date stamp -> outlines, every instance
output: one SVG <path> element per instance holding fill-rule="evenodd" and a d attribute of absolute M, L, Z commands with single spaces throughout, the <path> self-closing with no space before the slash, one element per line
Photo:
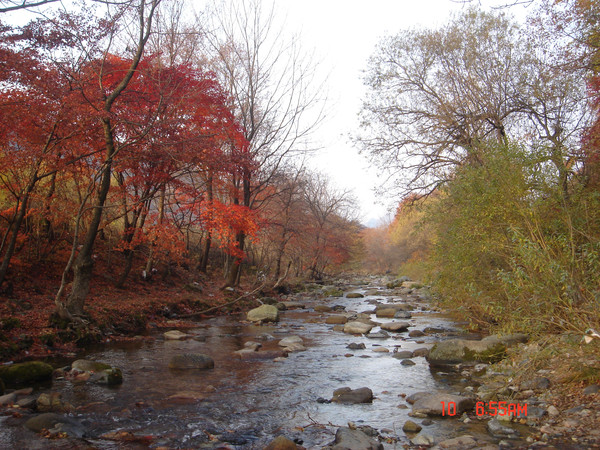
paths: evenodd
<path fill-rule="evenodd" d="M 514 403 L 503 401 L 490 401 L 488 402 L 477 402 L 475 406 L 475 412 L 477 416 L 487 416 L 494 417 L 499 416 L 526 417 L 527 415 L 527 404 Z M 441 401 L 442 409 L 442 416 L 456 416 L 458 411 L 455 402 L 447 402 Z"/>

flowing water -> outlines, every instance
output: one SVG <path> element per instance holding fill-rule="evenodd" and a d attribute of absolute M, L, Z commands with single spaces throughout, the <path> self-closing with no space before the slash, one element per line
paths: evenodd
<path fill-rule="evenodd" d="M 148 442 L 127 442 L 127 448 L 164 447 L 171 448 L 262 448 L 276 436 L 282 434 L 308 448 L 321 448 L 332 441 L 337 427 L 350 423 L 373 426 L 389 439 L 384 448 L 403 448 L 409 441 L 401 428 L 409 416 L 403 396 L 420 391 L 456 392 L 465 381 L 451 375 L 431 372 L 425 358 L 415 357 L 413 366 L 402 366 L 400 360 L 392 357 L 394 348 L 409 350 L 430 346 L 439 336 L 430 335 L 414 339 L 407 337 L 407 333 L 391 333 L 388 339 L 375 339 L 344 334 L 323 323 L 328 314 L 315 312 L 311 307 L 318 304 L 341 305 L 348 311 L 360 312 L 374 309 L 367 301 L 396 302 L 407 300 L 397 296 L 375 295 L 357 299 L 340 298 L 312 299 L 305 295 L 307 308 L 282 312 L 280 323 L 272 326 L 257 326 L 242 322 L 243 317 L 220 317 L 200 322 L 196 328 L 186 331 L 196 338 L 182 341 L 166 341 L 158 333 L 155 339 L 136 343 L 108 345 L 89 353 L 84 357 L 122 368 L 124 383 L 115 388 L 89 383 L 75 384 L 67 380 L 54 380 L 51 389 L 62 393 L 62 399 L 78 408 L 72 416 L 84 425 L 87 431 L 87 443 L 96 448 L 122 448 L 124 444 L 101 438 L 104 433 L 126 431 L 136 436 L 152 436 Z M 287 335 L 298 335 L 304 340 L 307 350 L 290 354 L 284 361 L 243 361 L 235 357 L 233 352 L 242 348 L 247 341 L 257 341 L 263 344 L 262 350 L 277 349 L 277 342 Z M 14 420 L 0 429 L 0 444 L 12 448 L 45 448 L 49 446 L 73 446 L 76 442 L 49 441 L 22 427 L 22 421 Z M 439 440 L 468 433 L 493 443 L 478 420 L 466 425 L 455 419 L 437 418 L 422 431 Z M 447 318 L 428 311 L 425 303 L 415 303 L 413 298 L 408 300 L 419 307 L 411 319 L 393 319 L 412 323 L 411 329 L 438 328 L 459 332 Z M 318 398 L 331 398 L 334 389 L 346 386 L 353 388 L 369 387 L 376 396 L 372 404 L 353 404 L 319 403 Z M 215 369 L 174 371 L 168 368 L 170 358 L 176 353 L 204 353 L 215 360 Z M 366 350 L 348 350 L 346 346 L 353 342 L 366 344 Z M 366 286 L 346 286 L 354 292 L 365 292 Z M 388 348 L 390 353 L 373 352 L 378 345 Z"/>

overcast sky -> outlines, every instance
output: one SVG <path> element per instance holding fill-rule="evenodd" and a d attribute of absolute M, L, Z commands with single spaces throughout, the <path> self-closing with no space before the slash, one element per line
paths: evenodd
<path fill-rule="evenodd" d="M 329 73 L 327 86 L 331 102 L 327 120 L 315 136 L 324 148 L 316 157 L 311 159 L 313 165 L 329 175 L 341 188 L 353 188 L 359 201 L 361 223 L 373 225 L 390 210 L 394 211 L 397 201 L 376 196 L 372 189 L 377 186 L 379 176 L 375 168 L 368 168 L 368 163 L 350 143 L 349 134 L 355 130 L 358 122 L 357 117 L 365 90 L 362 83 L 362 72 L 367 66 L 367 61 L 381 37 L 396 33 L 403 29 L 422 26 L 433 27 L 445 23 L 453 11 L 459 11 L 466 6 L 458 1 L 446 0 L 276 0 L 275 5 L 285 16 L 290 28 L 300 30 L 305 49 L 315 49 L 322 71 Z M 480 0 L 483 7 L 499 3 L 493 0 Z"/>

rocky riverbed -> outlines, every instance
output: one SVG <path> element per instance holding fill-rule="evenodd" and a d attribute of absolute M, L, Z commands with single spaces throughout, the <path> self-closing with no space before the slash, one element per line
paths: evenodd
<path fill-rule="evenodd" d="M 597 385 L 582 387 L 569 404 L 554 397 L 552 372 L 545 368 L 525 375 L 511 355 L 536 353 L 526 334 L 484 337 L 466 333 L 433 307 L 427 289 L 407 279 L 364 278 L 306 285 L 306 291 L 277 298 L 261 298 L 263 305 L 239 317 L 223 317 L 202 321 L 192 328 L 157 331 L 130 344 L 107 346 L 89 352 L 75 361 L 50 361 L 50 365 L 0 367 L 0 377 L 7 382 L 0 398 L 0 445 L 15 448 L 272 448 L 392 449 L 433 447 L 447 449 L 490 448 L 599 448 L 600 436 L 598 432 L 600 397 Z"/>

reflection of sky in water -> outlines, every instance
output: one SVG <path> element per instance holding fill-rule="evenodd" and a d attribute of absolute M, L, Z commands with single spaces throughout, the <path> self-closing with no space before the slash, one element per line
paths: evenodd
<path fill-rule="evenodd" d="M 101 401 L 105 404 L 91 405 L 81 419 L 98 433 L 123 429 L 134 433 L 163 436 L 162 444 L 188 446 L 201 445 L 208 433 L 219 434 L 229 431 L 235 435 L 240 448 L 260 448 L 275 435 L 282 434 L 303 439 L 306 446 L 323 445 L 331 441 L 335 427 L 323 428 L 316 424 L 346 425 L 349 421 L 392 430 L 405 439 L 401 429 L 411 409 L 399 409 L 397 405 L 406 404 L 400 394 L 411 394 L 418 391 L 450 390 L 447 386 L 434 379 L 424 358 L 414 358 L 415 366 L 403 366 L 391 355 L 395 346 L 402 350 L 411 350 L 428 345 L 434 338 L 427 336 L 421 338 L 425 343 L 417 344 L 404 333 L 402 338 L 372 339 L 331 331 L 332 326 L 321 323 L 309 323 L 306 319 L 324 319 L 327 315 L 304 310 L 283 312 L 279 326 L 253 326 L 232 321 L 224 317 L 207 320 L 190 332 L 206 338 L 203 343 L 195 340 L 177 341 L 158 341 L 107 348 L 87 357 L 123 368 L 124 384 L 115 389 L 89 384 L 74 386 L 70 382 L 56 381 L 54 389 L 63 392 L 63 399 L 77 406 Z M 305 352 L 293 353 L 283 362 L 265 361 L 242 362 L 233 357 L 233 352 L 243 347 L 244 341 L 255 340 L 264 332 L 273 335 L 277 340 L 263 342 L 263 349 L 277 349 L 277 341 L 289 334 L 299 334 L 309 347 Z M 170 357 L 178 353 L 206 353 L 215 359 L 215 369 L 206 371 L 172 371 L 167 368 Z M 331 398 L 334 390 L 345 386 L 353 388 L 369 387 L 376 397 L 372 404 L 350 405 L 317 403 L 318 397 Z M 375 309 L 364 301 L 376 298 L 386 301 L 380 295 L 361 299 L 334 298 L 314 302 L 345 305 L 348 310 L 363 311 Z M 407 321 L 421 329 L 428 326 L 449 328 L 448 322 L 440 315 L 421 313 Z M 456 435 L 457 422 L 438 420 L 434 424 L 423 431 L 438 437 Z M 183 391 L 205 399 L 197 402 L 183 402 L 168 398 Z M 346 348 L 350 342 L 364 342 L 367 349 L 353 351 Z M 389 353 L 373 353 L 377 345 L 390 349 Z M 110 447 L 108 441 L 95 441 L 101 447 Z M 345 353 L 353 353 L 355 357 L 345 357 Z M 374 317 L 379 322 L 392 321 Z M 304 427 L 303 432 L 293 427 Z M 395 446 L 401 448 L 402 441 Z"/>

